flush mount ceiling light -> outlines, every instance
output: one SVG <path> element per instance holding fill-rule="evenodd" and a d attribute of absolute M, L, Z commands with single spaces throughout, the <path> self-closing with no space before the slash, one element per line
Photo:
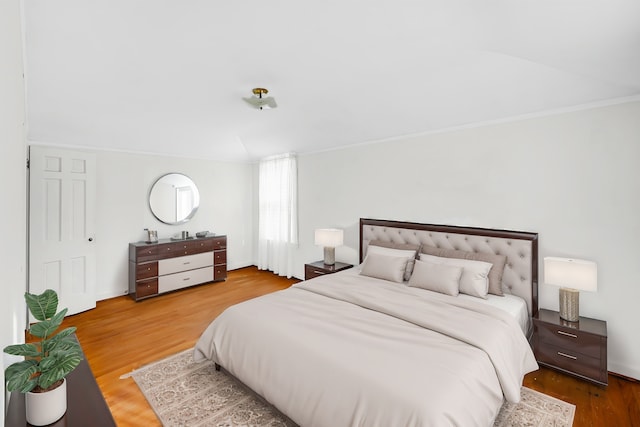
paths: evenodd
<path fill-rule="evenodd" d="M 268 94 L 268 90 L 264 88 L 254 88 L 252 91 L 254 96 L 247 98 L 242 99 L 249 104 L 254 108 L 262 110 L 263 109 L 272 109 L 277 107 L 274 97 L 264 97 L 262 96 Z"/>

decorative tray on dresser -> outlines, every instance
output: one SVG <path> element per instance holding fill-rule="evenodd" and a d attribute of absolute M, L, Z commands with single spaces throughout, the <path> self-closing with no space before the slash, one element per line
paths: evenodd
<path fill-rule="evenodd" d="M 226 259 L 226 250 L 227 238 L 223 235 L 209 235 L 201 238 L 190 238 L 182 240 L 162 239 L 155 243 L 139 242 L 129 243 L 129 295 L 137 301 L 171 291 L 209 282 L 225 280 L 227 276 Z"/>
<path fill-rule="evenodd" d="M 607 325 L 605 321 L 583 317 L 580 317 L 578 322 L 568 322 L 559 317 L 558 312 L 541 309 L 533 319 L 534 326 L 533 345 L 535 356 L 540 364 L 603 386 L 608 385 L 607 352 Z"/>

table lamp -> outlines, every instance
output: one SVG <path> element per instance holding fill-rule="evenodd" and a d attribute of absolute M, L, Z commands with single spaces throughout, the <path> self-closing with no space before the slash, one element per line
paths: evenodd
<path fill-rule="evenodd" d="M 590 261 L 575 259 L 552 257 L 544 257 L 544 276 L 546 284 L 554 285 L 560 287 L 559 294 L 559 314 L 562 319 L 572 322 L 577 322 L 579 319 L 579 291 L 589 291 L 593 292 L 597 291 L 597 267 L 596 263 Z"/>
<path fill-rule="evenodd" d="M 322 246 L 324 247 L 324 264 L 329 265 L 335 265 L 335 247 L 343 244 L 343 230 L 339 229 L 315 229 L 315 245 Z"/>

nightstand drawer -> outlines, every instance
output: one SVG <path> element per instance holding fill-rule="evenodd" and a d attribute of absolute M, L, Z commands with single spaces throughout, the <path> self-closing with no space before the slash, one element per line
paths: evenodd
<path fill-rule="evenodd" d="M 305 265 L 305 280 L 308 280 L 322 275 L 329 274 L 331 273 L 329 272 L 309 265 Z"/>
<path fill-rule="evenodd" d="M 559 368 L 564 369 L 572 373 L 595 379 L 600 381 L 606 383 L 607 379 L 606 367 L 602 368 L 602 360 L 598 357 L 592 357 L 581 354 L 577 352 L 568 350 L 564 348 L 546 344 L 539 344 L 536 353 L 536 357 L 540 363 L 546 363 Z"/>
<path fill-rule="evenodd" d="M 594 357 L 600 359 L 602 347 L 601 337 L 580 331 L 555 325 L 536 323 L 536 327 L 538 335 L 540 341 L 547 343 L 551 345 L 567 349 L 571 349 L 584 355 Z"/>
<path fill-rule="evenodd" d="M 337 262 L 331 265 L 324 264 L 323 260 L 311 263 L 305 264 L 305 281 L 313 278 L 338 272 L 351 268 L 353 265 L 335 261 Z"/>

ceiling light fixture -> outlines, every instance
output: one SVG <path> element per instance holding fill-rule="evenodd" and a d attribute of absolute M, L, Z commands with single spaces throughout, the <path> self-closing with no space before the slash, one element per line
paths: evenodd
<path fill-rule="evenodd" d="M 242 99 L 249 104 L 254 108 L 262 110 L 263 109 L 272 109 L 277 107 L 274 97 L 264 97 L 262 96 L 268 94 L 268 90 L 264 88 L 254 88 L 252 91 L 254 96 L 247 98 Z"/>

